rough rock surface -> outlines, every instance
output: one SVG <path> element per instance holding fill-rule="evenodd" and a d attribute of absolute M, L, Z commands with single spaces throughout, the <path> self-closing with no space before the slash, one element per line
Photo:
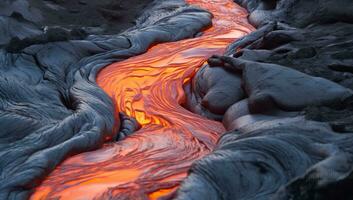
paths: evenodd
<path fill-rule="evenodd" d="M 89 32 L 115 34 L 126 29 L 131 27 L 136 23 L 135 20 L 140 14 L 144 12 L 144 8 L 148 6 L 153 0 L 131 0 L 129 1 L 117 0 L 47 0 L 5 0 L 0 2 L 0 13 L 3 18 L 9 17 L 12 18 L 16 15 L 24 19 L 15 21 L 22 24 L 30 23 L 35 24 L 39 29 L 42 27 L 60 27 L 70 29 L 83 29 Z M 21 37 L 24 31 L 18 31 Z M 6 26 L 2 26 L 4 29 Z"/>
<path fill-rule="evenodd" d="M 64 26 L 41 28 L 42 20 L 50 11 L 32 5 L 31 1 L 2 1 L 0 8 L 2 24 L 0 33 L 7 37 L 0 37 L 2 48 L 0 52 L 0 162 L 0 199 L 25 199 L 36 185 L 64 159 L 68 156 L 100 147 L 105 139 L 116 137 L 119 124 L 114 124 L 113 104 L 106 94 L 96 85 L 95 78 L 98 70 L 110 63 L 122 60 L 146 51 L 149 46 L 157 42 L 175 41 L 196 35 L 199 30 L 211 23 L 210 14 L 197 8 L 188 6 L 182 1 L 162 1 L 158 0 L 151 3 L 148 8 L 137 20 L 137 24 L 127 32 L 120 34 L 96 34 L 82 30 L 85 27 L 71 28 Z M 123 122 L 122 133 L 128 134 L 131 127 L 128 122 Z M 56 1 L 33 1 L 39 3 L 52 4 Z M 78 1 L 58 1 L 58 5 L 62 2 L 66 4 Z M 107 1 L 94 1 L 102 3 Z M 86 1 L 80 1 L 82 5 Z M 135 13 L 128 17 L 134 17 Z M 118 122 L 118 116 L 114 116 Z"/>
<path fill-rule="evenodd" d="M 217 149 L 210 155 L 194 163 L 187 178 L 176 195 L 176 199 L 236 199 L 243 200 L 272 199 L 279 200 L 290 199 L 307 200 L 352 199 L 353 143 L 353 36 L 353 1 L 347 0 L 234 0 L 250 10 L 249 20 L 258 27 L 256 31 L 229 46 L 225 56 L 215 56 L 209 59 L 209 65 L 202 68 L 187 89 L 189 98 L 186 106 L 199 114 L 222 121 L 229 131 L 219 141 Z M 204 27 L 210 24 L 210 16 L 207 12 L 185 5 L 182 0 L 132 0 L 128 1 L 106 0 L 3 0 L 0 4 L 0 199 L 25 199 L 44 176 L 68 156 L 100 147 L 106 138 L 121 139 L 139 127 L 133 119 L 121 116 L 121 127 L 113 122 L 120 117 L 113 114 L 113 103 L 95 83 L 96 72 L 106 65 L 144 52 L 153 43 L 171 41 L 194 36 Z M 140 15 L 135 23 L 136 15 Z"/>
<path fill-rule="evenodd" d="M 196 162 L 190 171 L 190 175 L 183 184 L 179 191 L 179 195 L 177 199 L 203 199 L 208 200 L 221 199 L 302 199 L 300 198 L 288 198 L 294 195 L 282 190 L 277 193 L 278 189 L 285 185 L 292 180 L 298 177 L 301 177 L 293 183 L 301 181 L 302 183 L 309 184 L 310 178 L 303 180 L 305 176 L 310 177 L 318 182 L 323 187 L 328 184 L 332 184 L 335 180 L 341 180 L 348 176 L 352 169 L 352 161 L 351 156 L 346 152 L 353 150 L 351 145 L 353 138 L 351 135 L 340 135 L 333 132 L 327 125 L 316 122 L 307 121 L 301 118 L 285 118 L 266 122 L 261 122 L 253 123 L 238 130 L 225 134 L 219 141 L 219 146 L 214 152 L 203 159 Z M 295 187 L 291 185 L 286 186 L 286 190 L 291 190 L 300 194 L 302 188 L 296 183 Z M 308 187 L 303 187 L 309 191 L 315 189 Z"/>
<path fill-rule="evenodd" d="M 193 86 L 188 93 L 188 99 L 194 99 L 205 108 L 195 111 L 212 119 L 216 113 L 229 132 L 220 139 L 216 151 L 194 164 L 177 195 L 177 199 L 247 199 L 306 200 L 353 199 L 353 193 L 349 186 L 352 182 L 353 102 L 352 92 L 353 86 L 353 42 L 353 3 L 348 0 L 316 0 L 312 1 L 298 0 L 235 0 L 250 11 L 249 20 L 259 29 L 230 45 L 224 56 L 213 56 L 194 78 Z M 218 76 L 211 73 L 201 78 L 204 69 L 221 67 L 228 73 L 241 79 L 241 88 L 245 94 L 242 99 L 234 98 L 233 105 L 224 104 L 218 105 L 228 107 L 223 115 L 215 112 L 209 107 L 212 103 L 201 104 L 202 99 L 194 98 L 199 94 L 213 93 L 213 88 L 203 83 Z M 218 103 L 222 102 L 223 95 L 215 95 L 212 99 Z M 225 81 L 222 86 L 227 89 L 230 82 Z M 216 90 L 222 90 L 221 84 Z"/>

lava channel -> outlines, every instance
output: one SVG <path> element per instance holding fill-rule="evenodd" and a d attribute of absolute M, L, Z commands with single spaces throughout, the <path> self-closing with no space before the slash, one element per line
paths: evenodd
<path fill-rule="evenodd" d="M 183 87 L 206 61 L 207 58 L 214 54 L 222 54 L 230 43 L 254 30 L 247 20 L 248 12 L 230 0 L 187 0 L 188 3 L 209 10 L 213 15 L 213 25 L 205 31 L 200 37 L 174 42 L 164 43 L 153 46 L 144 54 L 130 58 L 124 61 L 111 64 L 99 72 L 97 79 L 98 85 L 112 98 L 116 105 L 116 113 L 123 112 L 136 119 L 143 126 L 139 131 L 119 142 L 105 145 L 99 150 L 80 154 L 67 159 L 51 173 L 35 191 L 30 199 L 107 199 L 111 198 L 126 199 L 156 199 L 170 195 L 177 190 L 178 186 L 187 175 L 188 170 L 193 162 L 209 153 L 214 147 L 219 137 L 225 130 L 220 122 L 212 121 L 192 113 L 181 106 L 185 99 Z"/>

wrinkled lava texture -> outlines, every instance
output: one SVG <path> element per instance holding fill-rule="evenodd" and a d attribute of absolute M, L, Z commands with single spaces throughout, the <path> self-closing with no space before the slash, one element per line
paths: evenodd
<path fill-rule="evenodd" d="M 127 116 L 135 118 L 142 128 L 133 135 L 113 145 L 108 145 L 98 151 L 77 155 L 65 161 L 43 183 L 34 195 L 32 199 L 40 199 L 47 196 L 66 199 L 85 198 L 98 198 L 102 199 L 115 198 L 143 199 L 148 197 L 155 199 L 173 192 L 178 184 L 185 178 L 187 171 L 194 160 L 198 159 L 209 153 L 214 147 L 220 134 L 225 132 L 223 125 L 219 122 L 208 120 L 192 113 L 181 106 L 185 99 L 183 84 L 187 83 L 195 72 L 212 54 L 223 53 L 229 43 L 251 32 L 253 28 L 247 21 L 247 13 L 244 9 L 230 1 L 224 0 L 211 4 L 207 1 L 189 0 L 189 4 L 196 5 L 206 9 L 213 14 L 212 27 L 204 31 L 201 36 L 191 39 L 155 45 L 143 54 L 108 66 L 101 70 L 97 77 L 97 84 L 113 99 L 116 109 L 116 116 L 120 112 L 124 112 Z"/>
<path fill-rule="evenodd" d="M 265 199 L 288 200 L 308 200 L 353 199 L 353 116 L 353 2 L 349 0 L 212 0 L 132 0 L 128 1 L 102 0 L 50 0 L 46 1 L 28 0 L 0 1 L 0 5 L 0 199 L 190 199 L 259 200 Z"/>

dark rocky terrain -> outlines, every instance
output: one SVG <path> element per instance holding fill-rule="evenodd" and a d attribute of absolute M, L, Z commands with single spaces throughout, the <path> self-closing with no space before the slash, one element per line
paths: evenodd
<path fill-rule="evenodd" d="M 326 200 L 335 199 L 346 200 L 353 199 L 353 146 L 353 1 L 346 0 L 234 0 L 250 11 L 249 19 L 259 30 L 230 45 L 225 55 L 216 55 L 210 58 L 208 64 L 199 71 L 188 88 L 188 108 L 199 114 L 222 122 L 229 131 L 219 141 L 216 151 L 195 163 L 176 195 L 176 199 L 223 199 L 256 200 L 261 199 Z M 146 51 L 149 46 L 158 42 L 174 41 L 194 36 L 203 28 L 210 25 L 210 14 L 200 9 L 188 6 L 181 0 L 132 0 L 128 1 L 98 0 L 5 0 L 0 3 L 0 199 L 27 199 L 34 187 L 64 159 L 74 154 L 99 148 L 106 138 L 124 138 L 136 125 L 134 120 L 122 115 L 122 134 L 112 131 L 114 126 L 113 103 L 94 82 L 98 70 L 110 63 L 123 60 Z"/>
<path fill-rule="evenodd" d="M 10 0 L 0 1 L 0 12 L 3 24 L 2 29 L 9 29 L 2 31 L 1 36 L 0 45 L 17 36 L 20 40 L 29 36 L 38 35 L 44 30 L 57 27 L 69 30 L 81 30 L 89 33 L 102 34 L 116 34 L 131 27 L 136 24 L 136 18 L 142 14 L 145 7 L 150 4 L 153 0 L 132 0 L 128 1 L 116 0 L 102 0 L 100 1 L 92 0 Z M 9 27 L 4 25 L 11 22 Z M 59 33 L 57 37 L 61 37 Z"/>
<path fill-rule="evenodd" d="M 103 17 L 102 12 L 92 12 L 92 17 L 97 20 L 95 24 L 90 24 L 85 13 L 91 11 L 96 5 L 98 9 L 108 6 L 112 9 L 108 4 L 119 4 L 120 1 L 86 1 L 87 5 L 74 1 L 6 1 L 1 1 L 0 32 L 0 130 L 0 199 L 27 199 L 35 186 L 62 161 L 69 156 L 101 147 L 105 139 L 116 138 L 119 132 L 113 130 L 114 124 L 113 103 L 109 97 L 97 86 L 95 80 L 98 70 L 111 63 L 123 60 L 146 51 L 150 45 L 160 42 L 175 41 L 194 36 L 204 27 L 210 25 L 211 17 L 209 13 L 203 10 L 186 5 L 184 1 L 179 0 L 131 1 L 120 4 L 124 7 L 117 11 L 105 10 L 111 15 L 125 15 L 116 21 L 117 26 L 109 27 L 109 23 L 114 23 L 113 19 Z M 128 121 L 122 127 L 122 133 L 128 134 L 130 120 L 123 118 L 123 122 Z M 135 26 L 131 27 L 131 22 L 140 13 Z M 126 27 L 130 27 L 129 31 L 123 32 Z M 95 27 L 102 22 L 102 27 Z M 140 10 L 147 5 L 146 10 Z M 76 19 L 74 15 L 81 16 Z"/>
<path fill-rule="evenodd" d="M 250 13 L 249 20 L 259 29 L 230 45 L 225 55 L 211 57 L 206 65 L 197 73 L 189 90 L 189 108 L 196 107 L 193 111 L 210 118 L 221 120 L 229 132 L 220 139 L 217 149 L 210 155 L 194 164 L 188 177 L 179 191 L 177 199 L 269 199 L 322 200 L 339 199 L 344 200 L 353 199 L 353 193 L 349 186 L 353 184 L 352 174 L 353 168 L 353 126 L 353 95 L 352 91 L 353 87 L 353 2 L 346 0 L 335 1 L 331 0 L 296 1 L 258 0 L 241 0 L 235 1 L 248 9 Z"/>

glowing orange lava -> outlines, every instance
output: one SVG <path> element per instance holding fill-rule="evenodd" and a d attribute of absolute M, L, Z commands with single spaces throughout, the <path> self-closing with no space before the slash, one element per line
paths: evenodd
<path fill-rule="evenodd" d="M 187 171 L 193 162 L 207 154 L 213 149 L 220 134 L 225 131 L 221 123 L 209 120 L 192 113 L 179 105 L 186 99 L 182 85 L 186 84 L 208 57 L 214 54 L 221 54 L 229 43 L 251 32 L 254 28 L 247 22 L 247 12 L 230 0 L 186 0 L 190 4 L 196 5 L 208 10 L 213 14 L 213 26 L 205 31 L 203 35 L 197 38 L 155 45 L 144 54 L 105 67 L 99 74 L 97 78 L 97 83 L 116 103 L 116 112 L 124 112 L 128 115 L 135 117 L 142 127 L 138 132 L 117 143 L 105 145 L 102 149 L 77 155 L 66 160 L 37 188 L 31 199 L 108 199 L 112 197 L 123 199 L 157 199 L 162 196 L 170 195 L 187 175 Z"/>

